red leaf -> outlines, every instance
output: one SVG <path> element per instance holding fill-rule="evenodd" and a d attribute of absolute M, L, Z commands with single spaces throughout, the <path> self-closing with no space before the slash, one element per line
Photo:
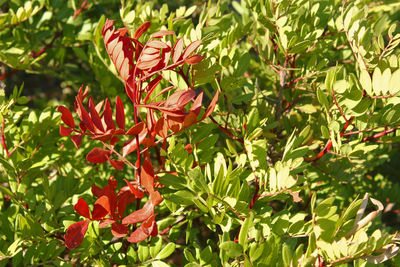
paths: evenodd
<path fill-rule="evenodd" d="M 201 92 L 197 97 L 193 103 L 190 109 L 190 111 L 194 112 L 197 116 L 200 113 L 201 109 L 202 102 L 203 96 L 203 92 Z"/>
<path fill-rule="evenodd" d="M 76 97 L 77 108 L 77 112 L 82 121 L 83 124 L 92 132 L 94 132 L 94 129 L 92 121 L 88 113 L 84 107 L 80 98 L 78 97 Z"/>
<path fill-rule="evenodd" d="M 72 134 L 71 139 L 73 142 L 76 148 L 79 149 L 81 143 L 82 137 L 82 135 L 73 135 Z"/>
<path fill-rule="evenodd" d="M 202 60 L 204 57 L 205 56 L 198 55 L 194 55 L 186 59 L 185 60 L 184 62 L 191 65 L 197 64 L 202 61 Z"/>
<path fill-rule="evenodd" d="M 161 41 L 157 40 L 152 40 L 146 44 L 146 47 L 151 47 L 155 48 L 162 49 L 170 48 L 167 44 Z"/>
<path fill-rule="evenodd" d="M 136 141 L 136 137 L 133 138 L 124 144 L 123 149 L 123 157 L 125 157 L 129 154 L 136 150 L 138 146 Z M 142 143 L 147 134 L 147 132 L 146 131 L 139 133 L 139 145 Z"/>
<path fill-rule="evenodd" d="M 149 21 L 144 22 L 141 26 L 139 26 L 135 32 L 134 37 L 134 39 L 139 39 L 142 34 L 148 30 L 151 24 L 151 22 Z"/>
<path fill-rule="evenodd" d="M 160 75 L 159 75 L 155 78 L 146 86 L 145 91 L 149 92 L 149 94 L 151 94 L 160 82 L 162 80 L 162 76 Z"/>
<path fill-rule="evenodd" d="M 106 215 L 111 213 L 110 204 L 109 198 L 107 196 L 103 195 L 95 202 L 92 215 L 92 220 L 98 220 L 104 218 Z"/>
<path fill-rule="evenodd" d="M 150 192 L 150 201 L 151 201 L 153 206 L 157 206 L 158 204 L 162 202 L 163 198 L 162 198 L 160 193 L 157 191 L 152 190 L 154 191 Z"/>
<path fill-rule="evenodd" d="M 60 127 L 59 129 L 60 135 L 65 136 L 69 136 L 71 134 L 72 130 L 69 128 L 63 127 L 65 126 L 60 125 L 59 127 Z"/>
<path fill-rule="evenodd" d="M 190 111 L 188 115 L 185 116 L 183 125 L 185 126 L 183 127 L 188 127 L 194 124 L 197 120 L 197 114 L 196 114 L 192 111 Z"/>
<path fill-rule="evenodd" d="M 144 160 L 143 164 L 141 168 L 141 185 L 143 185 L 148 192 L 150 192 L 154 191 L 154 171 L 151 162 L 148 160 Z"/>
<path fill-rule="evenodd" d="M 61 118 L 62 121 L 68 126 L 73 129 L 75 128 L 75 125 L 73 117 L 71 111 L 69 110 L 65 107 L 61 105 L 59 106 L 58 106 L 57 110 L 62 113 Z"/>
<path fill-rule="evenodd" d="M 165 122 L 165 121 L 164 117 L 160 117 L 156 123 L 155 129 L 156 135 L 157 133 L 160 137 L 165 138 L 168 134 L 168 126 Z"/>
<path fill-rule="evenodd" d="M 182 54 L 184 42 L 183 38 L 180 38 L 175 44 L 174 46 L 172 60 L 173 58 L 173 63 L 174 63 L 178 62 Z"/>
<path fill-rule="evenodd" d="M 125 134 L 128 135 L 137 135 L 141 132 L 142 132 L 144 128 L 144 124 L 143 122 L 139 122 L 139 123 L 131 127 Z"/>
<path fill-rule="evenodd" d="M 174 31 L 161 30 L 157 32 L 152 35 L 151 38 L 162 38 L 162 37 L 167 35 L 171 35 L 175 33 Z"/>
<path fill-rule="evenodd" d="M 122 170 L 124 167 L 124 162 L 122 160 L 110 159 L 109 160 L 110 164 L 116 169 L 118 170 Z"/>
<path fill-rule="evenodd" d="M 142 241 L 146 239 L 149 235 L 144 232 L 144 228 L 143 227 L 139 227 L 133 232 L 132 233 L 128 239 L 127 237 L 128 242 L 133 243 L 137 243 Z"/>
<path fill-rule="evenodd" d="M 93 98 L 91 97 L 90 96 L 88 103 L 89 110 L 92 122 L 94 123 L 95 127 L 101 131 L 102 132 L 104 132 L 104 129 L 99 115 L 94 104 Z"/>
<path fill-rule="evenodd" d="M 91 218 L 89 208 L 87 204 L 83 198 L 80 198 L 76 204 L 74 206 L 75 211 L 82 216 L 88 219 L 90 219 Z"/>
<path fill-rule="evenodd" d="M 119 96 L 116 96 L 116 121 L 119 128 L 125 130 L 125 114 L 123 104 Z"/>
<path fill-rule="evenodd" d="M 115 125 L 113 120 L 112 117 L 112 112 L 110 104 L 110 102 L 106 99 L 104 112 L 103 113 L 103 117 L 104 121 L 107 126 L 107 130 L 114 129 L 115 129 Z"/>
<path fill-rule="evenodd" d="M 154 207 L 151 201 L 147 201 L 144 206 L 140 209 L 135 211 L 129 215 L 124 218 L 123 217 L 122 224 L 128 225 L 143 221 L 150 217 L 150 216 L 154 214 Z"/>
<path fill-rule="evenodd" d="M 127 235 L 128 231 L 128 227 L 117 222 L 114 222 L 111 227 L 111 231 L 114 237 L 123 237 Z"/>
<path fill-rule="evenodd" d="M 118 201 L 117 205 L 119 217 L 120 216 L 122 217 L 126 208 L 126 206 L 136 200 L 136 199 L 135 195 L 133 195 L 128 186 L 126 186 L 122 188 L 118 194 Z M 125 190 L 125 188 L 127 188 L 129 189 Z M 124 189 L 125 191 L 123 191 Z"/>
<path fill-rule="evenodd" d="M 156 215 L 152 215 L 154 216 L 149 217 L 146 221 L 142 223 L 140 227 L 135 230 L 127 240 L 132 243 L 137 243 L 142 241 L 146 239 L 149 235 L 156 236 L 158 233 L 157 225 L 154 219 Z"/>
<path fill-rule="evenodd" d="M 195 41 L 188 45 L 185 50 L 183 54 L 183 59 L 185 59 L 192 53 L 200 46 L 202 42 L 201 40 L 196 40 L 198 41 Z"/>
<path fill-rule="evenodd" d="M 136 198 L 140 198 L 139 199 L 143 198 L 144 194 L 144 192 L 138 189 L 136 184 L 136 187 L 133 186 L 132 183 L 125 179 L 124 180 L 127 184 L 130 189 L 130 192 L 134 194 Z"/>
<path fill-rule="evenodd" d="M 86 158 L 89 162 L 96 163 L 103 163 L 107 161 L 111 154 L 111 151 L 106 150 L 99 148 L 94 148 L 87 154 Z"/>
<path fill-rule="evenodd" d="M 136 100 L 136 83 L 133 79 L 129 79 L 125 84 L 125 90 L 128 96 L 133 103 L 134 103 L 138 102 Z"/>
<path fill-rule="evenodd" d="M 207 108 L 202 118 L 203 119 L 204 119 L 210 116 L 212 112 L 213 112 L 216 105 L 218 101 L 219 93 L 218 91 L 217 91 L 212 100 L 210 104 Z"/>
<path fill-rule="evenodd" d="M 92 185 L 91 190 L 93 195 L 97 197 L 98 198 L 102 196 L 103 195 L 102 193 L 103 189 L 95 185 Z"/>
<path fill-rule="evenodd" d="M 69 226 L 64 237 L 65 237 L 65 243 L 67 248 L 72 249 L 78 246 L 82 243 L 84 236 L 87 230 L 89 224 L 89 220 L 87 220 L 83 221 L 77 222 Z"/>
<path fill-rule="evenodd" d="M 101 220 L 99 224 L 99 228 L 102 228 L 109 227 L 107 226 L 115 222 L 115 220 L 108 218 Z"/>

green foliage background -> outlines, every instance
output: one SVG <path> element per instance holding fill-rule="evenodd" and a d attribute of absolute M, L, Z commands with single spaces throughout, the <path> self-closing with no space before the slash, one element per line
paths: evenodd
<path fill-rule="evenodd" d="M 0 111 L 9 158 L 4 148 L 0 156 L 0 265 L 67 266 L 77 265 L 230 266 L 366 266 L 374 262 L 388 266 L 400 266 L 400 259 L 397 253 L 400 193 L 399 171 L 400 79 L 399 32 L 400 4 L 396 1 L 260 0 L 192 2 L 134 1 L 99 0 L 86 2 L 89 7 L 74 17 L 84 1 L 38 0 L 0 0 L 0 54 L 1 70 Z M 177 176 L 166 173 L 159 175 L 164 202 L 156 209 L 160 236 L 133 245 L 122 239 L 114 239 L 109 231 L 92 224 L 81 246 L 72 250 L 65 249 L 63 236 L 67 227 L 80 219 L 72 207 L 81 196 L 93 204 L 90 188 L 93 184 L 104 187 L 110 176 L 116 176 L 121 187 L 123 178 L 134 179 L 132 170 L 117 171 L 106 165 L 92 165 L 84 157 L 95 145 L 91 142 L 83 142 L 83 147 L 77 151 L 70 140 L 59 135 L 60 114 L 55 110 L 58 104 L 72 106 L 74 96 L 81 85 L 88 85 L 97 99 L 118 95 L 125 99 L 124 88 L 105 50 L 100 31 L 106 18 L 114 19 L 116 24 L 133 31 L 145 21 L 152 21 L 150 33 L 166 28 L 190 41 L 203 39 L 200 54 L 205 55 L 204 61 L 194 67 L 195 87 L 203 90 L 210 100 L 218 89 L 220 98 L 212 120 L 189 128 L 182 133 L 169 139 L 169 151 L 160 151 L 167 157 L 166 170 L 177 172 Z M 186 84 L 178 77 L 170 75 L 172 82 L 184 90 Z M 184 147 L 192 144 L 193 152 L 189 154 Z M 331 149 L 324 149 L 330 143 Z"/>

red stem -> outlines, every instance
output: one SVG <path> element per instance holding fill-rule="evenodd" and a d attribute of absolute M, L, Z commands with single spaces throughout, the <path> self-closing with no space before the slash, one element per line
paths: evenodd
<path fill-rule="evenodd" d="M 46 45 L 39 51 L 35 53 L 34 51 L 31 52 L 31 56 L 34 58 L 38 57 L 44 53 L 47 49 L 51 48 L 56 40 L 62 35 L 62 31 L 58 31 L 50 42 L 50 43 Z"/>
<path fill-rule="evenodd" d="M 0 80 L 2 80 L 8 77 L 17 71 L 18 70 L 15 69 L 11 70 L 11 71 L 0 76 Z"/>

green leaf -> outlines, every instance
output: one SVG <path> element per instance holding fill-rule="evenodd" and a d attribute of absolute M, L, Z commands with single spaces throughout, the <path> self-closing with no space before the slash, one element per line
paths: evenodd
<path fill-rule="evenodd" d="M 373 95 L 372 89 L 372 85 L 371 78 L 367 70 L 363 69 L 360 74 L 360 82 L 362 87 L 370 97 L 371 96 Z M 399 73 L 400 75 L 400 72 Z"/>
<path fill-rule="evenodd" d="M 246 250 L 248 241 L 247 237 L 249 229 L 253 222 L 254 216 L 253 212 L 250 212 L 249 217 L 246 218 L 241 227 L 238 238 L 238 243 Z"/>
<path fill-rule="evenodd" d="M 241 256 L 242 254 L 242 246 L 239 244 L 235 242 L 231 241 L 224 241 L 220 246 L 221 249 L 226 251 L 229 256 L 233 258 L 236 258 Z"/>
<path fill-rule="evenodd" d="M 175 247 L 176 247 L 175 243 L 168 243 L 157 255 L 155 258 L 158 259 L 163 259 L 168 257 L 175 251 Z"/>
<path fill-rule="evenodd" d="M 382 91 L 382 75 L 381 71 L 378 66 L 377 68 L 375 68 L 373 73 L 372 82 L 374 94 L 378 96 L 381 95 Z"/>

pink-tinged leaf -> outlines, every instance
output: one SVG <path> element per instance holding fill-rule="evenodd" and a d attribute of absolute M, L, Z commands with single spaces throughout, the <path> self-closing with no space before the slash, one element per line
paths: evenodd
<path fill-rule="evenodd" d="M 135 211 L 129 215 L 124 218 L 123 217 L 122 224 L 128 225 L 133 224 L 144 221 L 152 215 L 154 214 L 154 208 L 153 204 L 149 201 L 147 201 L 144 206 L 140 209 Z"/>
<path fill-rule="evenodd" d="M 96 104 L 95 109 L 98 114 L 100 114 L 104 103 L 105 103 L 105 100 L 102 100 Z"/>
<path fill-rule="evenodd" d="M 205 56 L 197 55 L 193 55 L 193 56 L 186 58 L 184 62 L 191 65 L 197 64 L 201 62 L 204 57 Z"/>
<path fill-rule="evenodd" d="M 104 121 L 107 127 L 107 130 L 114 129 L 115 129 L 115 125 L 112 116 L 112 112 L 110 104 L 110 102 L 106 98 L 105 107 L 102 117 L 103 116 Z"/>
<path fill-rule="evenodd" d="M 137 135 L 141 132 L 142 132 L 144 128 L 144 124 L 143 122 L 139 122 L 139 123 L 131 127 L 125 134 L 128 135 Z"/>
<path fill-rule="evenodd" d="M 155 59 L 157 59 L 161 56 L 158 53 L 150 54 L 143 53 L 141 57 L 140 58 L 140 62 L 149 61 L 151 61 Z M 139 63 L 138 66 L 140 69 Z"/>
<path fill-rule="evenodd" d="M 136 141 L 136 137 L 133 138 L 124 144 L 123 149 L 123 157 L 125 157 L 137 149 L 138 146 Z M 147 134 L 147 132 L 146 131 L 139 133 L 139 145 L 142 143 Z"/>
<path fill-rule="evenodd" d="M 141 168 L 141 185 L 143 185 L 148 192 L 150 192 L 154 191 L 154 171 L 151 163 L 149 160 L 145 159 Z"/>
<path fill-rule="evenodd" d="M 103 195 L 95 202 L 92 214 L 92 220 L 99 220 L 103 218 L 107 215 L 111 213 L 110 203 L 109 198 L 108 196 Z"/>
<path fill-rule="evenodd" d="M 171 43 L 168 39 L 167 44 L 169 47 L 168 49 L 163 49 L 162 54 L 162 59 L 160 63 L 159 69 L 163 69 L 164 68 L 168 65 L 171 58 L 171 54 L 172 52 L 171 48 Z"/>
<path fill-rule="evenodd" d="M 73 135 L 70 137 L 76 148 L 77 149 L 79 149 L 81 143 L 82 137 L 82 135 Z"/>
<path fill-rule="evenodd" d="M 139 39 L 142 34 L 148 30 L 151 24 L 151 22 L 149 21 L 144 22 L 141 26 L 139 26 L 135 32 L 134 37 L 134 39 Z"/>
<path fill-rule="evenodd" d="M 120 36 L 125 36 L 127 34 L 128 30 L 127 28 L 121 28 L 117 30 L 119 32 Z"/>
<path fill-rule="evenodd" d="M 61 116 L 61 120 L 68 126 L 73 129 L 75 128 L 75 125 L 73 117 L 71 111 L 69 110 L 65 107 L 61 105 L 56 109 L 62 114 Z"/>
<path fill-rule="evenodd" d="M 119 128 L 125 130 L 125 114 L 123 104 L 119 96 L 116 96 L 116 121 Z"/>
<path fill-rule="evenodd" d="M 200 46 L 202 42 L 201 40 L 198 40 L 191 43 L 191 44 L 187 46 L 183 54 L 183 59 L 185 59 L 191 55 L 189 54 L 191 54 Z"/>
<path fill-rule="evenodd" d="M 170 48 L 167 44 L 161 41 L 157 40 L 152 40 L 146 44 L 147 47 L 151 47 L 155 48 L 162 49 Z"/>
<path fill-rule="evenodd" d="M 165 106 L 168 107 L 175 107 L 182 108 L 193 99 L 196 95 L 195 91 L 191 89 L 187 90 L 180 90 L 174 93 L 169 97 L 165 103 Z"/>
<path fill-rule="evenodd" d="M 158 54 L 159 56 L 160 50 L 161 49 L 151 47 L 146 47 L 143 51 L 142 53 L 145 54 Z"/>
<path fill-rule="evenodd" d="M 84 220 L 86 221 L 80 221 L 73 224 L 69 226 L 64 237 L 65 237 L 65 242 L 66 246 L 68 249 L 72 249 L 78 246 L 82 243 L 83 239 L 88 227 L 90 221 L 88 220 Z"/>
<path fill-rule="evenodd" d="M 114 237 L 123 237 L 127 235 L 128 231 L 128 227 L 117 222 L 114 222 L 111 227 L 111 231 Z"/>
<path fill-rule="evenodd" d="M 111 151 L 106 150 L 99 148 L 94 148 L 87 154 L 86 158 L 89 162 L 96 163 L 103 163 L 107 161 L 111 154 Z"/>
<path fill-rule="evenodd" d="M 143 227 L 139 227 L 133 232 L 132 233 L 128 239 L 127 237 L 127 241 L 131 243 L 137 243 L 142 241 L 146 239 L 149 235 L 144 232 L 144 228 Z"/>
<path fill-rule="evenodd" d="M 218 101 L 219 93 L 218 91 L 217 91 L 212 100 L 210 104 L 207 108 L 202 118 L 203 119 L 204 119 L 210 116 L 212 112 L 213 112 L 216 105 Z"/>
<path fill-rule="evenodd" d="M 107 20 L 107 21 L 102 30 L 103 37 L 105 46 L 110 58 L 119 72 L 123 80 L 127 80 L 130 76 L 131 72 L 130 68 L 133 64 L 133 58 L 135 49 L 129 37 L 130 36 L 125 36 L 126 32 L 126 29 L 115 30 L 113 26 L 113 21 Z"/>
<path fill-rule="evenodd" d="M 87 204 L 83 198 L 80 198 L 76 204 L 74 206 L 75 211 L 82 216 L 88 219 L 90 219 L 91 218 L 89 208 Z"/>
<path fill-rule="evenodd" d="M 162 37 L 167 35 L 171 35 L 175 33 L 174 31 L 162 30 L 161 30 L 157 32 L 152 35 L 151 38 L 162 38 Z"/>
<path fill-rule="evenodd" d="M 65 136 L 69 136 L 71 133 L 73 131 L 69 128 L 63 127 L 65 126 L 60 125 L 59 128 L 60 135 Z"/>
<path fill-rule="evenodd" d="M 140 198 L 139 199 L 143 198 L 145 194 L 143 193 L 145 192 L 141 191 L 138 187 L 137 189 L 137 184 L 135 188 L 134 184 L 133 186 L 132 183 L 125 179 L 124 180 L 127 184 L 130 190 L 130 192 L 134 194 L 136 198 Z"/>
<path fill-rule="evenodd" d="M 88 104 L 89 108 L 90 115 L 93 123 L 94 123 L 95 127 L 102 132 L 104 132 L 104 129 L 99 115 L 94 104 L 93 98 L 91 97 L 90 96 Z"/>
<path fill-rule="evenodd" d="M 175 44 L 174 46 L 172 60 L 173 58 L 173 63 L 174 63 L 178 62 L 182 54 L 184 42 L 183 38 L 180 38 Z"/>
<path fill-rule="evenodd" d="M 159 57 L 158 59 L 157 57 L 156 59 L 148 61 L 139 61 L 137 64 L 137 68 L 142 70 L 149 69 L 153 67 L 157 66 L 157 65 L 160 61 Z"/>
<path fill-rule="evenodd" d="M 195 113 L 197 115 L 200 113 L 201 109 L 203 96 L 203 92 L 201 92 L 197 97 L 193 103 L 190 109 L 190 111 Z"/>
<path fill-rule="evenodd" d="M 118 170 L 122 170 L 124 167 L 124 162 L 122 160 L 110 159 L 109 160 L 110 164 L 116 169 Z"/>

